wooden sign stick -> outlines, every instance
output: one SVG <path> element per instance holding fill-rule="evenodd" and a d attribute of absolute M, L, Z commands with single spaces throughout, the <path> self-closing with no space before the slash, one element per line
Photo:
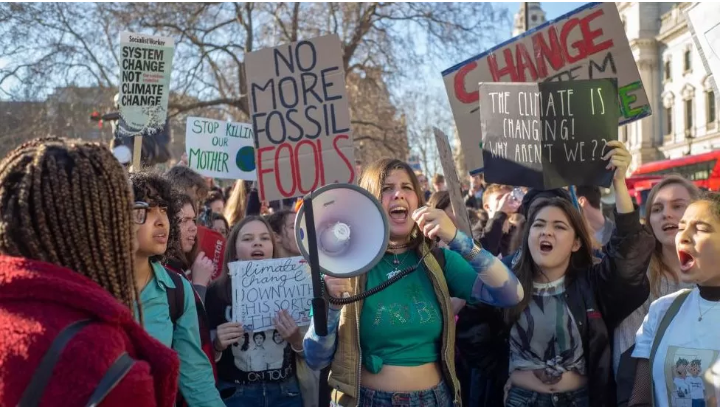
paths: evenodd
<path fill-rule="evenodd" d="M 443 170 L 447 187 L 453 211 L 455 215 L 458 229 L 472 238 L 472 231 L 466 207 L 462 195 L 461 184 L 455 166 L 448 138 L 442 131 L 437 128 L 433 127 L 434 134 L 439 153 L 440 160 Z"/>
<path fill-rule="evenodd" d="M 134 138 L 133 161 L 133 172 L 139 172 L 141 169 L 141 164 L 142 138 L 142 134 L 138 134 L 133 137 Z"/>

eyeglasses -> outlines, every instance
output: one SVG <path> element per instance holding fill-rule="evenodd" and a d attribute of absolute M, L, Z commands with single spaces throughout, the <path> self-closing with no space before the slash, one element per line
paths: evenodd
<path fill-rule="evenodd" d="M 147 218 L 147 214 L 150 206 L 147 202 L 135 202 L 133 208 L 133 219 L 134 223 L 140 225 L 144 224 Z"/>

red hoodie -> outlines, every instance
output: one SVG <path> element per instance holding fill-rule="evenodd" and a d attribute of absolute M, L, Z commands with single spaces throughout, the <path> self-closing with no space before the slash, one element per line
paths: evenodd
<path fill-rule="evenodd" d="M 0 256 L 0 406 L 16 406 L 45 353 L 61 330 L 73 322 L 84 319 L 93 321 L 74 336 L 64 349 L 54 368 L 52 377 L 44 391 L 40 406 L 84 406 L 106 371 L 123 352 L 127 352 L 136 362 L 126 376 L 107 396 L 101 405 L 105 407 L 137 407 L 172 406 L 177 392 L 179 363 L 176 353 L 151 337 L 134 320 L 130 310 L 91 280 L 68 269 L 42 262 L 4 256 Z"/>

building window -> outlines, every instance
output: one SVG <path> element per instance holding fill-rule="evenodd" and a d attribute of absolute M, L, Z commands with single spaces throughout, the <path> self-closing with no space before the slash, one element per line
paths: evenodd
<path fill-rule="evenodd" d="M 671 79 L 671 62 L 670 60 L 666 60 L 664 64 L 664 78 L 667 82 L 668 81 Z"/>
<path fill-rule="evenodd" d="M 692 63 L 691 50 L 687 49 L 684 54 L 684 71 L 686 72 L 691 71 L 692 67 Z"/>
<path fill-rule="evenodd" d="M 665 108 L 665 125 L 664 134 L 668 135 L 672 135 L 673 133 L 673 109 L 671 106 Z"/>
<path fill-rule="evenodd" d="M 714 91 L 707 91 L 706 94 L 706 99 L 707 113 L 706 111 L 707 123 L 709 125 L 714 125 L 716 118 L 716 108 Z"/>
<path fill-rule="evenodd" d="M 685 105 L 685 127 L 686 133 L 691 130 L 692 130 L 693 126 L 693 101 L 692 99 L 688 99 L 684 101 Z"/>

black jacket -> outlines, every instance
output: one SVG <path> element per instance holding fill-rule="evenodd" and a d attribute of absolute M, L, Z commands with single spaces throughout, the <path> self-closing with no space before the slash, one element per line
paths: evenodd
<path fill-rule="evenodd" d="M 646 273 L 655 240 L 651 232 L 639 223 L 639 211 L 628 214 L 616 214 L 616 228 L 610 241 L 605 248 L 606 255 L 600 263 L 580 269 L 570 269 L 566 278 L 566 300 L 582 338 L 588 378 L 590 405 L 594 407 L 611 407 L 616 405 L 612 363 L 612 330 L 646 300 L 650 291 Z M 503 321 L 502 311 L 486 305 L 467 306 L 460 315 L 457 327 L 457 344 L 459 358 L 464 359 L 464 365 L 486 372 L 485 383 L 479 384 L 489 392 L 485 400 L 502 400 L 503 386 L 507 379 L 509 358 L 509 333 L 511 327 Z M 500 405 L 492 403 L 486 406 Z"/>

